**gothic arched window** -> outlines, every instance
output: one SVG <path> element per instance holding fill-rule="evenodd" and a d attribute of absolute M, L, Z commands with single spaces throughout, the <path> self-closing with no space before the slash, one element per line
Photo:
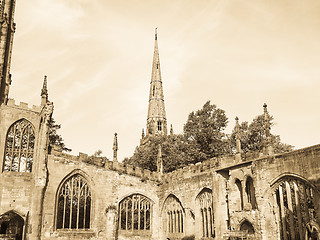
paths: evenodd
<path fill-rule="evenodd" d="M 319 205 L 319 199 L 320 195 L 316 188 L 309 183 L 301 179 L 291 176 L 285 176 L 276 182 L 274 189 L 274 198 L 276 203 L 277 213 L 277 218 L 279 221 L 280 239 L 288 240 L 291 239 L 320 239 L 320 231 L 315 228 L 313 224 L 317 222 L 320 217 L 318 213 Z M 312 238 L 314 234 L 317 238 Z"/>
<path fill-rule="evenodd" d="M 243 210 L 243 194 L 241 181 L 238 179 L 236 179 L 235 183 L 239 191 L 240 203 L 240 209 Z"/>
<path fill-rule="evenodd" d="M 165 221 L 165 227 L 167 234 L 168 237 L 173 238 L 177 237 L 182 236 L 185 230 L 184 229 L 184 221 L 185 217 L 184 210 L 180 202 L 174 195 L 170 195 L 165 201 L 164 205 L 163 214 L 163 218 Z"/>
<path fill-rule="evenodd" d="M 34 152 L 35 138 L 34 129 L 31 123 L 25 119 L 21 119 L 16 122 L 12 125 L 10 127 L 7 133 L 5 150 L 4 163 L 4 171 L 23 172 L 32 172 L 33 156 Z"/>
<path fill-rule="evenodd" d="M 120 202 L 119 207 L 119 225 L 120 230 L 125 231 L 150 231 L 151 227 L 152 209 L 152 202 L 146 197 L 140 194 L 134 194 L 127 197 Z"/>
<path fill-rule="evenodd" d="M 256 209 L 257 207 L 255 195 L 255 190 L 253 182 L 253 179 L 251 177 L 247 177 L 245 191 L 246 191 L 248 203 L 250 203 L 252 208 L 252 209 Z"/>
<path fill-rule="evenodd" d="M 158 131 L 162 131 L 162 122 L 160 121 L 159 120 L 157 124 L 158 128 Z"/>
<path fill-rule="evenodd" d="M 213 238 L 215 234 L 214 233 L 214 217 L 213 213 L 212 196 L 212 191 L 209 189 L 203 189 L 199 195 L 198 195 L 197 199 L 200 210 L 201 232 L 202 238 Z"/>
<path fill-rule="evenodd" d="M 79 174 L 75 174 L 66 180 L 61 186 L 58 192 L 57 199 L 57 215 L 56 225 L 57 229 L 90 229 L 91 202 L 92 200 L 91 196 L 91 192 L 86 179 Z"/>

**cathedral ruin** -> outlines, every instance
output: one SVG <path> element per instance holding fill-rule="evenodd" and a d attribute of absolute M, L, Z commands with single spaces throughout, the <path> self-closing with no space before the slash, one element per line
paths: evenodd
<path fill-rule="evenodd" d="M 30 107 L 25 103 L 16 104 L 15 100 L 8 98 L 9 89 L 11 82 L 10 67 L 13 37 L 15 29 L 14 18 L 15 0 L 1 0 L 0 5 L 0 75 L 1 79 L 0 92 L 0 192 L 0 239 L 9 240 L 38 240 L 42 239 L 63 240 L 69 239 L 114 240 L 136 239 L 171 240 L 185 239 L 248 240 L 320 240 L 320 144 L 282 154 L 274 154 L 270 141 L 265 143 L 265 151 L 245 158 L 241 154 L 241 141 L 237 139 L 237 154 L 208 160 L 167 173 L 163 173 L 160 147 L 156 172 L 130 166 L 117 161 L 117 137 L 115 136 L 113 161 L 108 161 L 102 166 L 88 164 L 86 153 L 75 156 L 64 153 L 53 147 L 49 152 L 49 129 L 48 122 L 53 112 L 53 103 L 48 100 L 47 81 L 45 77 L 41 92 L 40 105 Z M 156 33 L 151 79 L 146 133 L 142 140 L 150 135 L 167 135 L 167 123 L 161 76 L 157 37 Z M 267 105 L 263 109 L 267 116 Z M 270 134 L 268 125 L 266 135 Z"/>

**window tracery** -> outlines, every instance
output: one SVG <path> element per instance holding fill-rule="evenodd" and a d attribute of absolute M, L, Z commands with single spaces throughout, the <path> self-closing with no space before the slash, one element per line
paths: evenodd
<path fill-rule="evenodd" d="M 312 222 L 319 222 L 319 217 L 315 209 L 320 206 L 316 206 L 317 202 L 319 198 L 319 193 L 313 188 L 311 184 L 294 177 L 285 177 L 279 181 L 275 189 L 274 195 L 276 204 L 279 222 L 280 238 L 285 240 L 294 239 L 305 239 L 308 235 L 312 226 Z M 317 235 L 317 240 L 320 236 L 319 230 L 312 234 Z"/>
<path fill-rule="evenodd" d="M 151 227 L 152 207 L 152 202 L 146 197 L 140 194 L 134 194 L 127 197 L 120 202 L 119 207 L 119 225 L 120 230 L 125 231 L 150 231 Z"/>
<path fill-rule="evenodd" d="M 91 192 L 86 179 L 79 174 L 74 174 L 76 175 L 71 176 L 68 180 L 64 182 L 60 189 L 58 193 L 57 208 L 57 229 L 90 229 L 91 201 Z"/>
<path fill-rule="evenodd" d="M 175 196 L 171 195 L 166 199 L 166 200 L 164 204 L 163 214 L 165 221 L 165 228 L 168 236 L 171 237 L 175 236 L 178 237 L 179 235 L 183 235 L 184 231 L 184 223 L 185 215 L 184 210 L 180 202 Z"/>
<path fill-rule="evenodd" d="M 7 133 L 6 142 L 4 161 L 4 171 L 23 172 L 32 172 L 33 156 L 34 152 L 35 138 L 34 129 L 31 123 L 25 119 L 21 119 L 10 126 L 10 127 Z"/>
<path fill-rule="evenodd" d="M 213 213 L 212 196 L 212 191 L 209 189 L 205 189 L 198 195 L 197 199 L 200 209 L 201 228 L 202 238 L 212 238 L 215 236 L 214 229 L 214 217 Z"/>

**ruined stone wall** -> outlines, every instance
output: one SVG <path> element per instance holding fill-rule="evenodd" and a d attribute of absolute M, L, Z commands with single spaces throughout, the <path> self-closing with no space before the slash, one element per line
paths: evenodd
<path fill-rule="evenodd" d="M 28 105 L 24 103 L 20 103 L 20 105 L 15 105 L 14 100 L 9 100 L 8 105 L 0 105 L 0 157 L 1 161 L 0 168 L 0 214 L 3 214 L 7 212 L 12 211 L 21 216 L 24 220 L 26 222 L 35 215 L 31 207 L 33 200 L 33 193 L 35 182 L 34 171 L 30 172 L 8 172 L 3 170 L 6 136 L 9 128 L 12 124 L 21 119 L 25 119 L 32 123 L 34 127 L 36 137 L 39 133 L 40 121 L 40 108 L 38 107 L 28 108 Z M 25 226 L 24 230 L 26 234 L 32 231 L 30 224 Z M 39 160 L 35 156 L 33 169 L 35 168 Z M 39 138 L 36 138 L 36 144 L 39 144 Z M 37 156 L 36 151 L 34 155 Z"/>
<path fill-rule="evenodd" d="M 117 166 L 111 171 L 112 162 L 108 162 L 105 167 L 99 167 L 75 160 L 75 157 L 68 157 L 65 153 L 64 156 L 50 155 L 48 163 L 49 180 L 44 199 L 44 219 L 42 233 L 42 239 L 115 239 L 115 235 L 120 239 L 136 239 L 133 233 L 124 234 L 118 230 L 117 219 L 119 202 L 126 197 L 132 194 L 141 194 L 149 198 L 153 202 L 152 215 L 151 235 L 142 236 L 138 234 L 139 239 L 159 239 L 159 233 L 158 229 L 159 221 L 159 203 L 157 189 L 157 181 L 148 179 L 148 177 L 138 177 L 128 173 L 125 167 L 121 166 Z M 73 230 L 56 229 L 56 206 L 57 200 L 56 196 L 60 183 L 66 178 L 75 173 L 79 173 L 87 179 L 92 192 L 92 211 L 90 229 L 86 230 L 78 229 L 80 230 L 71 229 Z M 135 172 L 130 167 L 130 173 Z"/>

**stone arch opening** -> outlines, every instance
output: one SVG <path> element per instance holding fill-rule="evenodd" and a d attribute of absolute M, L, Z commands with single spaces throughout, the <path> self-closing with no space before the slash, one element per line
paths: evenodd
<path fill-rule="evenodd" d="M 196 202 L 198 207 L 197 214 L 198 218 L 196 218 L 196 221 L 198 221 L 197 226 L 198 224 L 199 228 L 201 239 L 207 239 L 215 237 L 214 222 L 213 206 L 212 197 L 212 190 L 208 188 L 204 188 L 198 195 L 196 198 Z"/>
<path fill-rule="evenodd" d="M 9 239 L 22 240 L 23 238 L 24 223 L 24 219 L 19 215 L 16 213 L 12 211 L 10 211 L 0 216 L 0 239 Z"/>
<path fill-rule="evenodd" d="M 92 194 L 87 179 L 80 174 L 77 173 L 70 176 L 63 181 L 59 188 L 57 192 L 56 219 L 56 229 L 90 229 L 91 216 Z"/>
<path fill-rule="evenodd" d="M 5 146 L 5 151 L 3 165 L 3 171 L 22 172 L 32 172 L 33 159 L 35 142 L 35 136 L 34 127 L 31 122 L 25 119 L 20 119 L 12 124 L 9 128 L 7 132 Z"/>
<path fill-rule="evenodd" d="M 243 194 L 242 185 L 241 181 L 237 178 L 235 181 L 235 185 L 237 186 L 239 192 L 240 204 L 240 210 L 243 210 Z"/>
<path fill-rule="evenodd" d="M 277 215 L 280 238 L 285 240 L 294 239 L 320 240 L 319 230 L 316 226 L 319 218 L 319 213 L 317 209 L 319 209 L 319 203 L 320 197 L 319 192 L 316 187 L 306 180 L 296 176 L 290 175 L 285 175 L 275 181 L 272 186 L 274 197 L 275 208 Z"/>
<path fill-rule="evenodd" d="M 180 201 L 175 195 L 171 194 L 165 199 L 162 211 L 163 227 L 166 233 L 166 238 L 180 239 L 184 236 L 185 230 L 185 211 Z"/>
<path fill-rule="evenodd" d="M 245 191 L 247 196 L 247 200 L 249 204 L 250 204 L 252 209 L 256 209 L 257 207 L 256 199 L 255 194 L 255 189 L 254 185 L 253 180 L 249 175 L 246 180 Z"/>
<path fill-rule="evenodd" d="M 245 231 L 249 234 L 254 234 L 255 232 L 253 225 L 247 220 L 244 220 L 240 225 L 240 231 Z"/>

